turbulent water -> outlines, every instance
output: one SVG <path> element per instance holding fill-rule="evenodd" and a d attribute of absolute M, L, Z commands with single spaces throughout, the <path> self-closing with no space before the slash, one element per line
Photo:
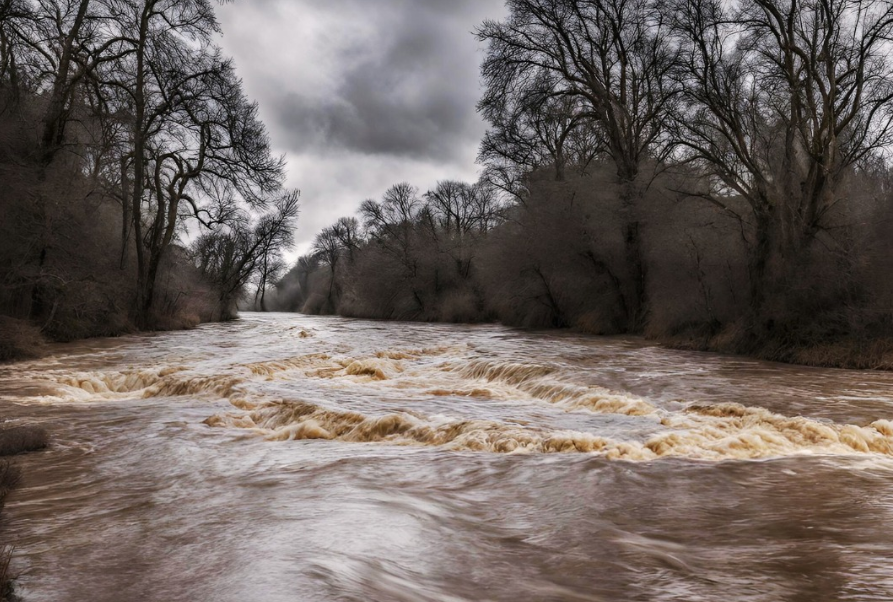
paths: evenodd
<path fill-rule="evenodd" d="M 618 600 L 741 601 L 892 600 L 893 590 L 893 374 L 784 367 L 737 358 L 666 350 L 640 341 L 482 327 L 380 323 L 291 315 L 247 314 L 237 323 L 204 326 L 194 331 L 60 346 L 49 359 L 0 367 L 0 422 L 43 425 L 54 435 L 50 450 L 25 457 L 26 480 L 8 502 L 4 532 L 18 547 L 13 569 L 25 601 L 251 601 L 338 600 L 427 601 Z"/>

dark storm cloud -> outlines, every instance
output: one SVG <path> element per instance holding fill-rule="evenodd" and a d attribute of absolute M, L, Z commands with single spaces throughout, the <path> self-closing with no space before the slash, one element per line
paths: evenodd
<path fill-rule="evenodd" d="M 303 64 L 302 69 L 318 70 L 329 86 L 278 85 L 269 79 L 288 75 L 271 73 L 262 88 L 275 92 L 262 98 L 271 128 L 279 130 L 279 139 L 292 151 L 344 149 L 364 153 L 444 160 L 456 159 L 460 145 L 480 136 L 482 126 L 474 110 L 479 94 L 477 64 L 481 61 L 471 29 L 500 9 L 503 0 L 332 0 L 321 6 L 318 0 L 266 1 L 252 7 L 281 18 L 278 25 L 285 33 L 281 52 L 289 53 L 289 27 L 302 24 L 280 22 L 301 14 L 282 10 L 288 5 L 308 8 L 306 18 L 318 21 L 320 30 L 310 33 L 328 47 L 324 64 Z M 264 35 L 271 35 L 270 24 L 264 25 Z M 234 47 L 236 55 L 246 53 Z"/>
<path fill-rule="evenodd" d="M 352 214 L 364 199 L 377 198 L 394 182 L 409 181 L 424 191 L 442 179 L 476 179 L 475 154 L 485 126 L 474 108 L 480 95 L 479 67 L 482 57 L 472 31 L 486 18 L 502 18 L 504 0 L 242 0 L 219 6 L 224 52 L 234 57 L 248 95 L 259 102 L 261 117 L 267 125 L 275 150 L 286 153 L 289 175 L 288 185 L 302 190 L 302 211 L 298 229 L 296 254 L 306 252 L 316 232 L 342 216 Z"/>

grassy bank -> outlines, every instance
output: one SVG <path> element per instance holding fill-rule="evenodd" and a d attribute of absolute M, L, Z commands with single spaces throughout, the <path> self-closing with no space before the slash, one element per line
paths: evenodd
<path fill-rule="evenodd" d="M 0 514 L 2 512 L 7 496 L 17 487 L 21 480 L 21 470 L 12 458 L 17 455 L 42 449 L 48 445 L 48 436 L 45 430 L 38 427 L 25 426 L 0 429 Z M 14 548 L 6 539 L 0 523 L 0 602 L 5 602 L 14 600 L 12 584 L 12 577 L 9 572 L 9 568 Z"/>

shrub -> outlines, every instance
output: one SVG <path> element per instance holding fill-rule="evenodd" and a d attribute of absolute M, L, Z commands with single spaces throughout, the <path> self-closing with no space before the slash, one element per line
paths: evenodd
<path fill-rule="evenodd" d="M 43 428 L 32 426 L 20 426 L 10 428 L 0 429 L 0 456 L 10 456 L 43 449 L 48 445 L 48 434 Z"/>
<path fill-rule="evenodd" d="M 44 344 L 44 341 L 39 329 L 30 324 L 26 321 L 0 316 L 0 361 L 8 361 L 29 358 L 39 356 Z"/>

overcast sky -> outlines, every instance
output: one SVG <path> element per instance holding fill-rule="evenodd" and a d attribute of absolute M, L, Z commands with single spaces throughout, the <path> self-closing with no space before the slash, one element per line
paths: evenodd
<path fill-rule="evenodd" d="M 258 101 L 276 153 L 285 153 L 288 163 L 288 185 L 302 190 L 302 207 L 295 255 L 306 252 L 315 233 L 344 215 L 352 215 L 365 198 L 379 198 L 391 184 L 407 180 L 425 191 L 440 179 L 476 180 L 478 169 L 474 161 L 485 126 L 474 109 L 480 94 L 479 67 L 483 51 L 471 32 L 485 19 L 504 16 L 503 0 L 246 0 L 220 5 L 218 13 L 224 34 L 222 44 L 226 53 L 234 58 L 248 96 Z"/>

